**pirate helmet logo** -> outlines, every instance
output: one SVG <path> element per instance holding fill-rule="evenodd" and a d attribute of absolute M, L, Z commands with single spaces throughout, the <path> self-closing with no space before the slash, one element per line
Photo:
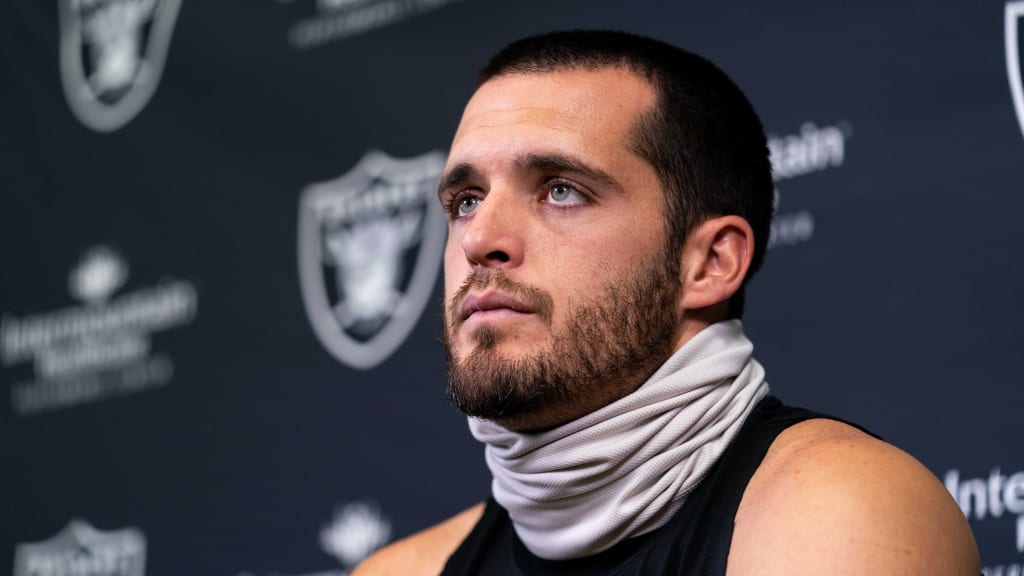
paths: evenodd
<path fill-rule="evenodd" d="M 443 153 L 435 152 L 402 161 L 372 150 L 349 172 L 333 180 L 309 185 L 300 200 L 298 253 L 301 287 L 307 315 L 322 344 L 338 359 L 352 368 L 371 369 L 385 360 L 400 346 L 416 324 L 433 289 L 438 272 L 447 227 L 435 197 L 437 183 L 446 161 Z"/>
<path fill-rule="evenodd" d="M 73 113 L 85 126 L 100 132 L 109 132 L 120 128 L 137 115 L 153 95 L 159 82 L 181 0 L 59 0 L 61 34 L 60 65 L 64 94 Z"/>
<path fill-rule="evenodd" d="M 1023 134 L 1024 132 L 1024 83 L 1022 79 L 1021 58 L 1022 50 L 1020 30 L 1024 21 L 1024 0 L 1018 0 L 1006 3 L 1005 12 L 1005 38 L 1007 73 L 1015 110 Z"/>

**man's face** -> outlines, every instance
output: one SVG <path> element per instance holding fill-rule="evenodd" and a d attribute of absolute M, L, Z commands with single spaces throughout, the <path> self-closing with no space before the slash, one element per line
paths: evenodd
<path fill-rule="evenodd" d="M 454 139 L 439 194 L 450 219 L 445 257 L 445 344 L 450 373 L 449 396 L 467 414 L 494 420 L 512 429 L 533 430 L 552 427 L 584 415 L 633 391 L 674 351 L 678 338 L 679 255 L 667 255 L 663 191 L 655 172 L 630 147 L 635 123 L 655 102 L 654 92 L 641 78 L 620 68 L 500 76 L 485 83 L 470 100 Z"/>

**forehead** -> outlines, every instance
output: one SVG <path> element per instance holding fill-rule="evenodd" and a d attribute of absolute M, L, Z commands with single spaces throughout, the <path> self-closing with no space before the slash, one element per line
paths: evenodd
<path fill-rule="evenodd" d="M 485 82 L 473 96 L 467 105 L 452 145 L 452 155 L 479 155 L 495 151 L 488 146 L 495 146 L 506 152 L 514 152 L 516 147 L 539 147 L 563 148 L 567 146 L 591 153 L 620 153 L 629 146 L 633 129 L 641 114 L 652 107 L 656 98 L 653 90 L 648 83 L 634 73 L 624 68 L 601 68 L 594 70 L 567 70 L 532 74 L 518 73 L 499 76 Z"/>

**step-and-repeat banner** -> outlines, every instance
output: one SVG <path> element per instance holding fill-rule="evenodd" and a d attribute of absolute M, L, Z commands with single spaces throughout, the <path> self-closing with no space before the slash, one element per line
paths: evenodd
<path fill-rule="evenodd" d="M 777 396 L 858 422 L 917 456 L 946 485 L 972 523 L 987 576 L 1021 575 L 1024 558 L 1024 314 L 1021 303 L 1024 194 L 1024 1 L 861 3 L 472 0 L 14 0 L 0 6 L 0 392 L 0 562 L 16 576 L 283 576 L 342 575 L 377 546 L 418 530 L 486 497 L 490 485 L 481 450 L 443 396 L 445 377 L 440 343 L 440 256 L 447 231 L 433 194 L 451 136 L 483 61 L 506 42 L 527 34 L 563 28 L 617 28 L 654 36 L 707 55 L 744 87 L 769 131 L 778 205 L 766 265 L 749 292 L 746 324 Z"/>

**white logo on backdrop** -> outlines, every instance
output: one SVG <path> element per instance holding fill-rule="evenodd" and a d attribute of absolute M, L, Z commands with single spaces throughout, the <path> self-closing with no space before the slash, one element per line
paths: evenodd
<path fill-rule="evenodd" d="M 197 292 L 190 282 L 165 279 L 157 285 L 114 296 L 127 280 L 129 271 L 128 263 L 111 247 L 100 245 L 87 250 L 68 276 L 68 292 L 82 304 L 54 311 L 18 316 L 5 312 L 0 319 L 0 364 L 6 367 L 30 361 L 34 364 L 35 380 L 16 384 L 11 392 L 13 412 L 24 415 L 85 403 L 112 395 L 133 393 L 167 384 L 173 373 L 173 363 L 169 355 L 152 352 L 151 337 L 153 333 L 188 324 L 194 319 L 197 305 Z"/>
<path fill-rule="evenodd" d="M 1024 18 L 1024 0 L 1018 0 L 1006 3 L 1005 12 L 1005 33 L 1006 59 L 1008 79 L 1015 109 L 1022 133 L 1024 135 L 1024 84 L 1022 80 L 1020 32 Z"/>
<path fill-rule="evenodd" d="M 781 136 L 769 135 L 768 142 L 774 182 L 778 182 L 842 166 L 846 156 L 846 144 L 852 131 L 846 122 L 820 127 L 811 122 L 804 122 L 798 132 Z M 773 248 L 798 244 L 812 240 L 815 228 L 814 216 L 809 210 L 801 209 L 782 212 L 782 193 L 776 184 L 774 204 L 774 213 L 768 247 Z"/>
<path fill-rule="evenodd" d="M 419 14 L 430 12 L 458 0 L 315 0 L 315 11 L 313 16 L 298 21 L 290 27 L 288 34 L 289 43 L 294 47 L 301 49 L 314 47 L 394 24 Z M 293 0 L 278 0 L 279 4 L 299 4 Z"/>
<path fill-rule="evenodd" d="M 1024 553 L 1024 470 L 1013 473 L 1003 473 L 1000 467 L 993 467 L 987 477 L 971 478 L 961 478 L 961 472 L 957 469 L 948 470 L 943 478 L 946 488 L 957 502 L 966 517 L 973 522 L 979 522 L 991 520 L 998 521 L 1004 518 L 1011 520 L 1013 535 L 1005 541 L 1006 549 L 1013 549 L 1017 554 L 1009 553 L 1010 558 Z M 1024 564 L 986 566 L 983 571 L 986 576 L 1007 576 L 1011 574 L 1024 575 Z"/>
<path fill-rule="evenodd" d="M 308 317 L 322 344 L 338 359 L 353 368 L 370 369 L 384 361 L 400 346 L 416 324 L 432 292 L 440 266 L 447 225 L 436 199 L 437 184 L 445 163 L 445 156 L 441 151 L 406 160 L 396 160 L 380 152 L 371 151 L 346 175 L 330 181 L 312 184 L 305 189 L 300 200 L 298 253 L 301 288 Z"/>
<path fill-rule="evenodd" d="M 60 65 L 64 94 L 73 113 L 86 126 L 100 132 L 110 132 L 123 126 L 138 114 L 155 92 L 160 79 L 181 0 L 58 0 L 61 32 Z"/>
<path fill-rule="evenodd" d="M 107 246 L 97 246 L 86 252 L 78 266 L 74 268 L 69 276 L 69 290 L 72 296 L 86 303 L 95 305 L 107 301 L 111 295 L 123 285 L 127 278 L 128 272 L 128 264 Z"/>
<path fill-rule="evenodd" d="M 73 520 L 59 533 L 47 541 L 17 545 L 15 555 L 14 576 L 143 576 L 145 572 L 146 546 L 144 535 L 136 527 L 106 532 L 98 531 L 83 520 Z"/>
<path fill-rule="evenodd" d="M 392 532 L 390 523 L 375 504 L 360 501 L 350 503 L 337 510 L 331 523 L 323 528 L 320 535 L 321 545 L 325 552 L 335 557 L 347 568 L 353 567 L 383 545 L 390 541 Z"/>

